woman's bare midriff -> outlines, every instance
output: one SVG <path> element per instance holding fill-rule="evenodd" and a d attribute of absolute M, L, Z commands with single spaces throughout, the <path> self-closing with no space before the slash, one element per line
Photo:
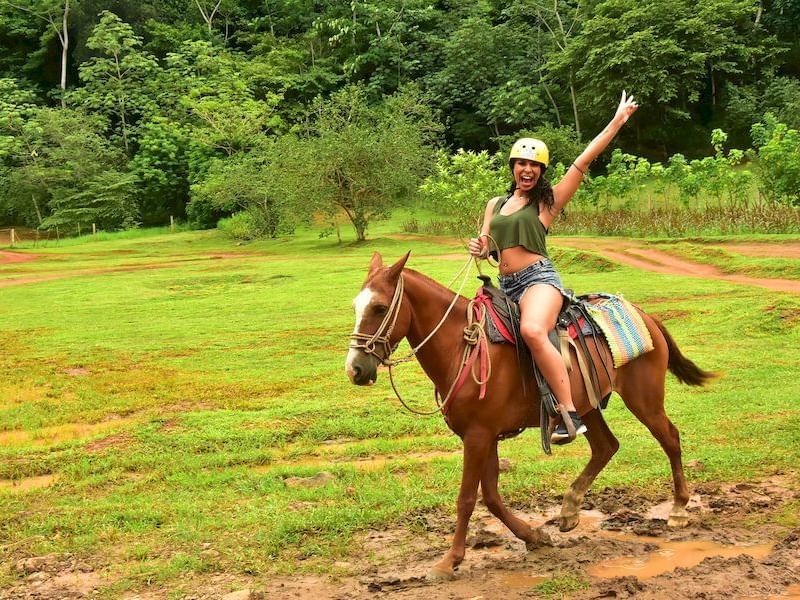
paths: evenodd
<path fill-rule="evenodd" d="M 500 257 L 499 271 L 503 275 L 508 275 L 521 270 L 545 258 L 544 256 L 532 252 L 521 246 L 516 246 L 502 250 Z"/>

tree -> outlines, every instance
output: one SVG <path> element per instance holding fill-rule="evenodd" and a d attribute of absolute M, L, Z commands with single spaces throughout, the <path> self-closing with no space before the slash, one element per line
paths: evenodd
<path fill-rule="evenodd" d="M 125 157 L 99 134 L 104 124 L 101 118 L 70 109 L 35 108 L 14 133 L 14 144 L 4 144 L 6 151 L 0 158 L 6 163 L 14 166 L 3 178 L 5 193 L 16 199 L 18 204 L 33 199 L 40 227 L 47 228 L 70 225 L 87 227 L 93 223 L 105 228 L 127 227 L 136 223 L 137 211 L 134 194 L 135 177 L 125 170 Z"/>
<path fill-rule="evenodd" d="M 332 96 L 329 101 L 318 99 L 312 106 L 309 120 L 300 137 L 288 136 L 280 142 L 281 160 L 273 163 L 264 171 L 264 177 L 282 181 L 284 191 L 296 211 L 311 215 L 316 210 L 332 218 L 339 211 L 344 213 L 355 229 L 357 240 L 364 241 L 369 222 L 389 215 L 392 208 L 415 191 L 421 178 L 431 167 L 433 160 L 433 144 L 440 130 L 430 111 L 416 92 L 411 90 L 393 95 L 378 105 L 369 105 L 364 86 L 350 86 Z"/>
<path fill-rule="evenodd" d="M 790 128 L 785 124 L 780 122 L 771 114 L 766 114 L 763 122 L 753 125 L 752 132 L 754 144 L 757 150 L 757 163 L 759 175 L 759 188 L 763 197 L 772 202 L 780 202 L 796 206 L 800 205 L 800 131 Z"/>
<path fill-rule="evenodd" d="M 35 0 L 27 6 L 17 4 L 8 0 L 0 0 L 0 3 L 28 13 L 50 25 L 48 29 L 54 33 L 58 39 L 61 47 L 60 85 L 61 91 L 61 104 L 62 108 L 66 106 L 65 94 L 67 83 L 67 65 L 69 49 L 69 24 L 70 0 Z"/>
<path fill-rule="evenodd" d="M 32 91 L 22 88 L 15 79 L 0 79 L 0 187 L 5 188 L 0 196 L 0 216 L 5 215 L 7 219 L 31 225 L 40 225 L 43 219 L 41 201 L 34 192 L 28 195 L 12 188 L 11 183 L 16 177 L 16 170 L 22 167 L 34 165 L 39 159 L 35 144 L 36 130 L 30 126 L 30 119 L 37 109 L 35 95 Z"/>
<path fill-rule="evenodd" d="M 85 85 L 74 92 L 74 97 L 80 105 L 109 119 L 115 132 L 121 137 L 126 153 L 132 154 L 131 141 L 136 123 L 143 117 L 153 113 L 156 108 L 150 84 L 159 66 L 152 55 L 140 49 L 143 41 L 133 33 L 132 28 L 112 13 L 105 10 L 87 43 L 88 47 L 99 52 L 101 56 L 94 57 L 80 66 L 80 76 Z"/>
<path fill-rule="evenodd" d="M 622 89 L 632 90 L 647 110 L 637 119 L 633 132 L 648 140 L 673 141 L 675 133 L 687 138 L 686 122 L 694 114 L 703 113 L 708 121 L 719 108 L 722 84 L 752 70 L 754 64 L 762 66 L 774 57 L 770 41 L 753 28 L 754 4 L 748 0 L 711 0 L 699 3 L 688 0 L 604 0 L 586 19 L 579 34 L 568 41 L 565 52 L 552 57 L 551 69 L 566 79 L 571 72 L 575 74 L 582 105 L 593 114 L 603 116 L 614 107 Z M 646 135 L 641 132 L 649 126 Z"/>
<path fill-rule="evenodd" d="M 300 216 L 292 208 L 289 197 L 281 185 L 281 179 L 264 175 L 273 163 L 282 161 L 278 153 L 284 149 L 268 144 L 258 150 L 226 160 L 218 160 L 213 163 L 206 178 L 192 188 L 193 204 L 196 216 L 200 217 L 199 206 L 206 206 L 212 210 L 208 211 L 212 216 L 228 214 L 243 210 L 250 216 L 246 219 L 250 230 L 238 236 L 251 238 L 264 237 L 274 238 L 279 235 L 293 232 Z"/>

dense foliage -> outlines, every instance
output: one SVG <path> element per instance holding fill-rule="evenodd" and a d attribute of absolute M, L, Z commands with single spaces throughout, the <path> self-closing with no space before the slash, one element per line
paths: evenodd
<path fill-rule="evenodd" d="M 707 176 L 719 166 L 719 152 L 708 141 L 713 128 L 729 131 L 731 143 L 769 160 L 797 152 L 800 113 L 800 0 L 552 0 L 219 0 L 0 0 L 0 221 L 44 227 L 151 225 L 187 217 L 205 227 L 244 208 L 262 235 L 281 235 L 315 214 L 333 222 L 344 214 L 362 239 L 369 222 L 412 191 L 434 161 L 428 159 L 434 147 L 494 153 L 521 131 L 532 131 L 550 141 L 558 160 L 566 162 L 609 119 L 621 88 L 632 90 L 643 106 L 616 142 L 627 155 L 663 162 L 665 174 L 681 175 L 682 163 L 709 157 Z M 763 197 L 779 202 L 798 203 L 797 175 L 772 163 L 755 166 Z M 344 98 L 359 99 L 359 120 L 335 125 Z M 720 181 L 717 193 L 729 195 L 732 182 Z M 692 187 L 673 179 L 667 185 Z"/>
<path fill-rule="evenodd" d="M 690 160 L 678 152 L 662 163 L 614 149 L 607 166 L 607 173 L 587 180 L 566 210 L 555 223 L 554 230 L 563 233 L 599 234 L 637 236 L 672 236 L 710 234 L 800 232 L 800 133 L 768 114 L 764 122 L 755 124 L 752 129 L 756 147 L 747 151 L 724 148 L 729 136 L 717 128 L 711 134 L 714 155 Z M 406 230 L 437 232 L 447 231 L 467 238 L 478 231 L 486 200 L 499 192 L 510 179 L 503 154 L 490 155 L 486 152 L 460 151 L 454 155 L 441 154 L 433 173 L 426 178 L 420 188 L 420 196 L 442 216 L 428 223 L 406 223 Z M 559 161 L 545 174 L 554 184 L 565 172 L 565 165 Z"/>

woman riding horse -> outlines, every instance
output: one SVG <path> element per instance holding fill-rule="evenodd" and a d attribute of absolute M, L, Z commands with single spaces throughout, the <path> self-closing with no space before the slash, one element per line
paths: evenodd
<path fill-rule="evenodd" d="M 521 315 L 521 333 L 535 361 L 559 403 L 567 409 L 577 434 L 585 433 L 586 428 L 575 408 L 565 365 L 559 353 L 548 339 L 548 332 L 553 329 L 567 293 L 547 253 L 546 236 L 553 221 L 577 191 L 590 164 L 608 145 L 638 106 L 634 99 L 623 91 L 620 103 L 612 120 L 571 165 L 562 179 L 551 187 L 544 174 L 549 164 L 549 150 L 542 141 L 531 138 L 520 138 L 512 147 L 509 158 L 513 180 L 507 197 L 495 197 L 487 203 L 480 237 L 469 240 L 469 251 L 474 256 L 484 258 L 490 253 L 490 239 L 496 243 L 499 254 L 500 288 L 519 306 Z M 566 424 L 561 422 L 552 433 L 552 441 L 558 445 L 572 441 Z"/>

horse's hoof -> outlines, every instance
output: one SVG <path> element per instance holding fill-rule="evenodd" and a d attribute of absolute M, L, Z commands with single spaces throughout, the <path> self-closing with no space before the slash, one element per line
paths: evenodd
<path fill-rule="evenodd" d="M 579 523 L 579 518 L 577 514 L 573 516 L 561 516 L 559 524 L 559 531 L 564 532 L 568 532 L 574 529 Z"/>
<path fill-rule="evenodd" d="M 552 538 L 547 532 L 537 529 L 532 540 L 526 541 L 526 551 L 532 551 L 545 546 L 553 546 L 554 544 Z"/>
<path fill-rule="evenodd" d="M 453 570 L 446 570 L 439 567 L 434 567 L 426 574 L 426 580 L 432 582 L 451 581 L 455 579 L 455 574 Z"/>
<path fill-rule="evenodd" d="M 668 527 L 673 528 L 683 528 L 688 526 L 688 514 L 678 514 L 676 515 L 670 515 L 668 522 Z"/>

